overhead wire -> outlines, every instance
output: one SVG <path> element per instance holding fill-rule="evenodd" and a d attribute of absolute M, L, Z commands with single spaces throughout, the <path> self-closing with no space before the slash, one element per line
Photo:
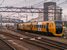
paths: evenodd
<path fill-rule="evenodd" d="M 66 0 L 62 2 L 57 5 L 67 4 L 67 0 Z"/>
<path fill-rule="evenodd" d="M 41 3 L 42 5 L 44 1 L 42 1 L 33 5 L 32 6 L 32 7 L 39 6 Z"/>
<path fill-rule="evenodd" d="M 2 5 L 5 0 L 1 0 L 3 1 L 0 3 L 0 7 Z"/>
<path fill-rule="evenodd" d="M 47 0 L 43 0 L 45 1 L 42 1 L 33 5 L 32 6 L 32 7 L 36 7 L 39 6 L 45 2 Z M 67 4 L 67 0 L 66 0 L 62 2 L 57 5 Z M 61 0 L 57 0 L 53 1 L 55 0 L 50 0 L 50 2 L 56 2 L 57 3 L 59 1 Z"/>
<path fill-rule="evenodd" d="M 48 2 L 52 2 L 50 1 L 55 2 L 59 0 L 54 1 L 52 0 L 48 1 L 50 0 L 44 0 L 40 2 L 33 5 L 31 6 L 34 7 L 39 6 L 44 4 L 42 3 Z"/>

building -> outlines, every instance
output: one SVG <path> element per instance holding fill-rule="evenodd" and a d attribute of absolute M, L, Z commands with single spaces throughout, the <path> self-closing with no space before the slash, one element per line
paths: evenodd
<path fill-rule="evenodd" d="M 55 2 L 47 2 L 45 3 L 44 4 L 44 13 L 38 13 L 38 17 L 30 20 L 31 22 L 38 21 L 51 21 L 58 20 L 62 20 L 62 9 L 58 6 L 57 6 Z"/>
<path fill-rule="evenodd" d="M 55 2 L 47 2 L 45 3 L 44 4 L 44 21 L 53 20 L 62 20 L 62 9 L 58 6 L 57 6 Z"/>

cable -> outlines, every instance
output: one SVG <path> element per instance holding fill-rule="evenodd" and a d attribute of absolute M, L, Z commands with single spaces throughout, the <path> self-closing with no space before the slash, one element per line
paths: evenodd
<path fill-rule="evenodd" d="M 42 4 L 46 2 L 57 2 L 59 0 L 54 0 L 56 1 L 52 0 L 48 1 L 49 0 L 46 0 L 42 1 L 33 5 L 32 6 L 32 7 L 36 6 L 40 6 Z"/>
<path fill-rule="evenodd" d="M 65 0 L 65 1 L 58 4 L 59 5 L 63 4 L 67 4 L 67 0 Z"/>
<path fill-rule="evenodd" d="M 31 6 L 34 7 L 38 5 L 43 4 L 43 2 L 47 1 L 48 0 L 44 0 L 46 1 L 42 1 Z"/>
<path fill-rule="evenodd" d="M 40 2 L 36 4 L 32 5 L 32 7 L 36 7 L 39 6 L 45 2 L 43 1 Z M 67 4 L 67 0 L 64 1 L 58 4 L 59 5 L 63 4 Z M 50 2 L 57 2 L 61 0 L 57 0 L 53 1 L 55 0 L 50 0 Z"/>

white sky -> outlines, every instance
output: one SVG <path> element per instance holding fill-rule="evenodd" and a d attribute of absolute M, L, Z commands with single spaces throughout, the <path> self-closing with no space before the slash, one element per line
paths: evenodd
<path fill-rule="evenodd" d="M 11 6 L 15 7 L 13 6 L 18 7 L 24 7 L 24 6 L 28 7 L 34 5 L 36 7 L 43 7 L 43 3 L 45 2 L 48 1 L 52 1 L 50 0 L 4 0 L 4 1 L 3 4 L 2 2 L 3 0 L 0 0 L 0 4 L 1 2 L 2 4 L 3 5 L 0 5 L 2 7 L 7 6 Z M 61 4 L 58 6 L 62 7 L 63 11 L 63 14 L 66 15 L 67 15 L 67 1 L 65 4 Z M 53 1 L 57 1 L 58 4 L 66 0 L 51 0 Z M 27 14 L 30 15 L 29 19 L 31 16 L 34 17 L 32 18 L 36 17 L 38 17 L 33 14 L 35 16 L 32 16 L 32 15 L 32 14 Z M 41 1 L 42 3 L 40 3 Z M 38 5 L 36 5 L 37 3 Z M 39 3 L 40 4 L 38 4 L 38 3 Z M 15 15 L 16 15 L 16 14 L 15 13 Z"/>

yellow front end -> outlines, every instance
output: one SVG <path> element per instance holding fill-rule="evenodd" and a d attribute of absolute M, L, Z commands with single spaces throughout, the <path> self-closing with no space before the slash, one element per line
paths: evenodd
<path fill-rule="evenodd" d="M 50 32 L 55 36 L 63 36 L 64 32 L 63 34 L 63 26 L 60 27 L 60 25 L 58 25 L 54 22 L 50 22 L 49 25 L 49 32 Z M 62 27 L 62 28 L 61 29 L 61 27 Z"/>

